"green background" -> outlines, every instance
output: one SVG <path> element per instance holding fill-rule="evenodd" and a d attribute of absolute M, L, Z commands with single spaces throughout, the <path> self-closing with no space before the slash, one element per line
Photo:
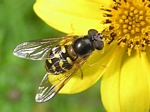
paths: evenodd
<path fill-rule="evenodd" d="M 99 93 L 100 85 L 100 80 L 94 86 L 87 90 L 83 92 L 77 94 L 69 95 L 56 95 L 53 99 L 48 102 L 44 103 L 36 103 L 34 99 L 36 92 L 41 80 L 45 74 L 44 61 L 35 61 L 23 59 L 13 56 L 13 50 L 16 46 L 22 42 L 30 40 L 40 39 L 44 38 L 57 37 L 65 36 L 66 35 L 52 28 L 44 23 L 41 19 L 37 17 L 32 8 L 35 0 L 0 0 L 0 112 L 105 112 L 100 100 L 100 91 Z"/>

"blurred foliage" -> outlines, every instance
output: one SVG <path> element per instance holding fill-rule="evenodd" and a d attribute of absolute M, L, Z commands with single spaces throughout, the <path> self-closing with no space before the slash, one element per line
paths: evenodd
<path fill-rule="evenodd" d="M 0 61 L 0 111 L 3 112 L 77 112 L 75 111 L 82 112 L 104 112 L 104 109 L 100 101 L 99 88 L 100 81 L 91 88 L 81 93 L 72 95 L 58 95 L 50 101 L 45 103 L 36 103 L 34 99 L 36 92 L 41 80 L 45 73 L 44 65 L 44 61 L 35 61 L 23 59 L 13 56 L 12 52 L 15 47 L 22 42 L 30 40 L 46 38 L 55 37 L 65 36 L 65 34 L 61 33 L 47 25 L 39 18 L 35 14 L 32 8 L 35 0 L 1 0 L 0 3 Z"/>

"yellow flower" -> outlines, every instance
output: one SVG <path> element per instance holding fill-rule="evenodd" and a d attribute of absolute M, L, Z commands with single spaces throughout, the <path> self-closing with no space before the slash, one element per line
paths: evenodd
<path fill-rule="evenodd" d="M 56 0 L 37 0 L 34 5 L 34 9 L 37 15 L 45 21 L 49 25 L 63 32 L 70 34 L 72 33 L 77 34 L 87 34 L 88 29 L 96 29 L 103 34 L 105 40 L 105 44 L 104 53 L 102 54 L 97 51 L 95 51 L 81 69 L 83 70 L 83 79 L 81 79 L 80 71 L 68 82 L 60 92 L 61 93 L 76 93 L 84 90 L 92 86 L 102 75 L 101 89 L 102 101 L 106 110 L 109 112 L 148 112 L 150 104 L 150 52 L 150 1 L 148 0 Z M 94 63 L 96 62 L 93 66 L 89 66 L 88 63 Z M 105 65 L 107 67 L 102 67 L 101 65 Z"/>

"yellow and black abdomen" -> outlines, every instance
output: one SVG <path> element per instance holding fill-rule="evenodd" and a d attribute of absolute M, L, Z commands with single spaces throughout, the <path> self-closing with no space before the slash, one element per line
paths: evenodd
<path fill-rule="evenodd" d="M 67 51 L 67 48 L 70 47 L 66 45 L 64 46 L 59 46 L 55 47 L 51 50 L 50 55 L 49 54 L 50 59 L 46 60 L 46 68 L 47 72 L 49 72 L 53 74 L 57 74 L 55 75 L 62 73 L 63 73 L 71 69 L 73 65 L 73 63 L 76 59 L 71 58 L 71 55 L 70 57 Z"/>

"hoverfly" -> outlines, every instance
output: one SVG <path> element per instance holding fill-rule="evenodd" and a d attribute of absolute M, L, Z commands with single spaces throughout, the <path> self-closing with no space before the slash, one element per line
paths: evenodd
<path fill-rule="evenodd" d="M 36 102 L 45 102 L 49 100 L 55 96 L 60 90 L 70 79 L 79 69 L 81 70 L 80 68 L 95 49 L 98 50 L 102 50 L 104 46 L 103 40 L 102 39 L 103 35 L 96 30 L 95 29 L 91 29 L 88 31 L 88 35 L 82 36 L 69 36 L 57 38 L 53 38 L 37 40 L 30 41 L 24 42 L 17 46 L 14 50 L 13 54 L 19 57 L 28 59 L 33 60 L 45 60 L 47 73 L 46 74 L 42 80 L 35 98 Z M 52 84 L 49 80 L 49 76 L 51 75 L 60 75 L 64 76 L 59 78 L 55 80 Z"/>

